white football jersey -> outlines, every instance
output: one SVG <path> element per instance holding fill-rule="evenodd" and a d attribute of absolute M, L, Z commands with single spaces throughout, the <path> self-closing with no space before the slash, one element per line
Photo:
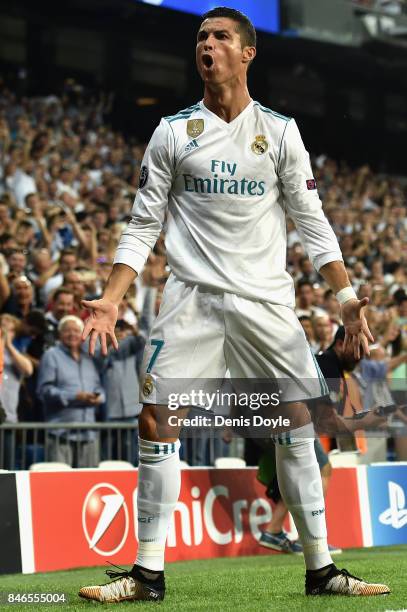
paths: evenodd
<path fill-rule="evenodd" d="M 309 159 L 295 121 L 272 111 L 253 100 L 233 121 L 227 123 L 209 110 L 201 102 L 172 116 L 162 119 L 147 148 L 142 164 L 139 187 L 132 211 L 132 219 L 123 234 L 115 257 L 115 263 L 123 263 L 140 272 L 166 221 L 166 245 L 168 262 L 175 276 L 181 280 L 254 299 L 294 307 L 294 290 L 292 278 L 286 271 L 286 213 L 294 220 L 301 239 L 316 269 L 331 261 L 342 260 L 339 244 L 322 210 Z"/>

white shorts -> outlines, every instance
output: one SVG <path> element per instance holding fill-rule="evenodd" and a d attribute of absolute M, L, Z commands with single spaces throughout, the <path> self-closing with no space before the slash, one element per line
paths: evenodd
<path fill-rule="evenodd" d="M 227 293 L 180 281 L 172 273 L 166 284 L 159 313 L 155 321 L 146 345 L 143 359 L 140 398 L 143 403 L 155 404 L 168 403 L 163 400 L 169 392 L 186 393 L 199 388 L 212 392 L 215 387 L 219 388 L 228 369 L 232 380 L 274 381 L 279 388 L 280 402 L 307 401 L 327 394 L 327 386 L 308 343 L 301 325 L 294 311 L 286 306 L 251 300 L 231 293 Z"/>

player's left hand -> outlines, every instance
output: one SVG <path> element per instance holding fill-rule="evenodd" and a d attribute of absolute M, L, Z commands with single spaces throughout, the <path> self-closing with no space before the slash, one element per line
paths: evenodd
<path fill-rule="evenodd" d="M 367 324 L 363 309 L 369 302 L 368 297 L 361 300 L 353 299 L 347 301 L 341 307 L 341 317 L 345 328 L 344 351 L 353 352 L 354 357 L 359 360 L 364 355 L 369 355 L 369 342 L 375 341 Z"/>

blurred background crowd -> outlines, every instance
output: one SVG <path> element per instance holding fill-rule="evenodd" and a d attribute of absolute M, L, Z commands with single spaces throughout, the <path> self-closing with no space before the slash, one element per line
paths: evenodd
<path fill-rule="evenodd" d="M 85 90 L 66 80 L 62 94 L 42 97 L 19 97 L 2 81 L 0 89 L 0 320 L 4 350 L 4 373 L 0 396 L 6 422 L 59 421 L 112 421 L 135 422 L 141 407 L 138 401 L 138 376 L 145 341 L 160 305 L 162 292 L 169 273 L 162 234 L 143 271 L 122 302 L 116 332 L 122 342 L 118 354 L 111 349 L 107 359 L 87 357 L 79 339 L 88 312 L 81 307 L 81 300 L 101 296 L 121 233 L 128 222 L 139 179 L 139 171 L 145 145 L 110 128 L 111 95 L 87 95 Z M 403 405 L 406 393 L 407 317 L 407 249 L 406 182 L 398 178 L 373 172 L 367 164 L 357 168 L 322 155 L 312 159 L 319 192 L 326 213 L 339 240 L 351 282 L 360 298 L 367 296 L 371 301 L 365 312 L 375 339 L 369 360 L 379 363 L 373 375 L 389 392 L 372 397 L 366 409 L 395 402 Z M 296 286 L 297 313 L 315 355 L 328 350 L 341 323 L 338 301 L 311 265 L 292 222 L 288 220 L 288 267 Z M 76 463 L 85 465 L 95 463 L 92 431 L 76 434 L 61 431 L 60 435 L 80 441 L 82 452 Z M 366 375 L 363 359 L 353 375 L 362 389 Z M 403 410 L 396 412 L 400 428 L 407 423 Z M 398 459 L 407 459 L 404 450 L 399 448 Z"/>

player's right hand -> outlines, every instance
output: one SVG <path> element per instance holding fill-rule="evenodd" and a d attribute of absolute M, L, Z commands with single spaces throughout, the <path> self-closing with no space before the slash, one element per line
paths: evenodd
<path fill-rule="evenodd" d="M 96 345 L 98 338 L 100 339 L 102 354 L 107 356 L 107 336 L 109 336 L 113 345 L 116 350 L 118 349 L 118 342 L 114 331 L 118 315 L 118 306 L 105 298 L 90 301 L 86 300 L 82 300 L 81 305 L 90 311 L 90 315 L 85 324 L 82 336 L 84 342 L 90 335 L 89 348 L 89 354 L 94 355 Z"/>

